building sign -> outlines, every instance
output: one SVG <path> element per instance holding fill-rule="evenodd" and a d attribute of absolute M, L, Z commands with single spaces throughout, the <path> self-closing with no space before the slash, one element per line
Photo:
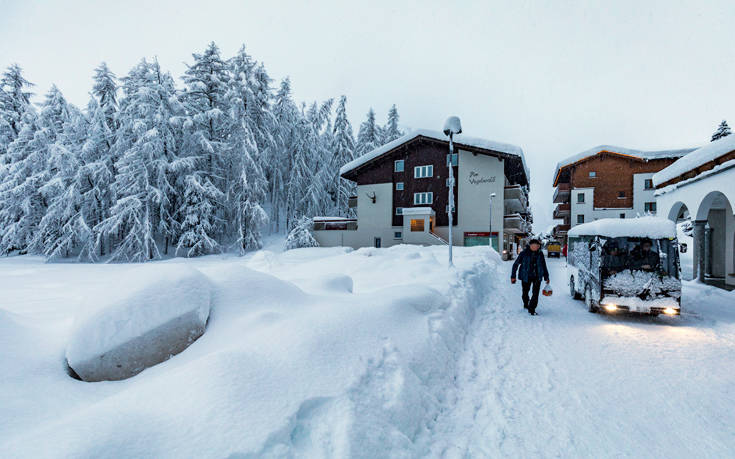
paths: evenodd
<path fill-rule="evenodd" d="M 494 183 L 497 177 L 493 176 L 482 176 L 477 172 L 473 170 L 469 172 L 468 180 L 470 184 L 476 185 L 480 185 L 486 183 Z"/>

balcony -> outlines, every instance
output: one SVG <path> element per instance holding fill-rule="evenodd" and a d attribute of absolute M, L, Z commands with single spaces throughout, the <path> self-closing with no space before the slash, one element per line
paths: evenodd
<path fill-rule="evenodd" d="M 553 235 L 558 238 L 565 237 L 570 228 L 570 225 L 566 224 L 559 224 L 561 225 L 556 225 L 553 229 Z"/>
<path fill-rule="evenodd" d="M 513 214 L 517 213 L 525 215 L 529 213 L 528 204 L 528 196 L 525 188 L 519 185 L 514 185 L 504 187 L 504 202 L 505 214 Z"/>
<path fill-rule="evenodd" d="M 559 203 L 554 210 L 553 214 L 553 218 L 556 219 L 560 219 L 570 215 L 570 203 Z"/>
<path fill-rule="evenodd" d="M 555 190 L 553 197 L 553 203 L 561 203 L 568 202 L 570 197 L 571 187 L 570 183 L 559 183 Z"/>
<path fill-rule="evenodd" d="M 337 217 L 313 217 L 313 231 L 336 230 L 357 230 L 357 219 Z"/>
<path fill-rule="evenodd" d="M 503 224 L 505 233 L 518 234 L 526 234 L 530 233 L 532 229 L 530 224 L 521 214 L 515 213 L 516 214 L 505 215 Z"/>

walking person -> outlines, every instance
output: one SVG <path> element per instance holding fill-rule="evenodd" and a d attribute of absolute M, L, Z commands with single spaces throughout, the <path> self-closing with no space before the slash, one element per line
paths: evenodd
<path fill-rule="evenodd" d="M 511 283 L 516 283 L 516 272 L 522 283 L 522 296 L 524 307 L 532 315 L 536 315 L 536 309 L 538 302 L 539 293 L 542 279 L 549 284 L 549 274 L 543 253 L 540 249 L 542 245 L 538 239 L 532 239 L 526 248 L 522 251 L 513 264 L 511 276 Z M 533 292 L 529 300 L 529 290 Z"/>

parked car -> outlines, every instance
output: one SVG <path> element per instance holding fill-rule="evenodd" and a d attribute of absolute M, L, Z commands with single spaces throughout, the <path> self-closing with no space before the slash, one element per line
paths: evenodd
<path fill-rule="evenodd" d="M 642 217 L 635 219 L 603 219 L 573 227 L 568 234 L 568 251 L 567 264 L 570 292 L 575 299 L 584 299 L 590 313 L 601 311 L 606 313 L 629 312 L 656 315 L 660 314 L 677 315 L 681 313 L 681 289 L 679 251 L 674 222 L 656 217 Z"/>
<path fill-rule="evenodd" d="M 550 257 L 555 257 L 560 258 L 561 256 L 561 251 L 562 247 L 560 242 L 556 241 L 549 241 L 546 246 L 547 250 L 547 256 Z"/>

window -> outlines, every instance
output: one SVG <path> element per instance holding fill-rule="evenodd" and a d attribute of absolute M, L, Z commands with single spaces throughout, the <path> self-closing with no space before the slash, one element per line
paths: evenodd
<path fill-rule="evenodd" d="M 395 187 L 396 190 L 399 191 L 403 191 L 404 189 L 404 182 L 396 182 Z"/>
<path fill-rule="evenodd" d="M 414 167 L 414 178 L 425 178 L 432 177 L 433 175 L 433 165 L 426 165 L 422 166 L 418 166 Z"/>
<path fill-rule="evenodd" d="M 618 194 L 618 199 L 624 199 L 626 196 L 626 192 L 624 191 L 619 191 Z"/>
<path fill-rule="evenodd" d="M 452 156 L 451 160 L 452 164 L 452 166 L 457 166 L 458 164 L 458 155 L 459 154 L 455 153 L 451 155 Z M 450 155 L 448 153 L 446 156 L 446 165 L 449 166 L 450 160 Z"/>
<path fill-rule="evenodd" d="M 577 216 L 577 224 L 583 224 L 584 222 L 584 215 L 582 214 L 578 215 Z"/>
<path fill-rule="evenodd" d="M 424 219 L 411 219 L 410 222 L 410 226 L 411 232 L 423 232 L 424 230 Z"/>
<path fill-rule="evenodd" d="M 394 172 L 403 172 L 404 170 L 404 160 L 396 160 L 394 163 Z"/>
<path fill-rule="evenodd" d="M 400 231 L 395 231 L 394 234 L 394 239 L 402 239 L 402 232 Z"/>
<path fill-rule="evenodd" d="M 446 205 L 445 208 L 445 212 L 449 213 L 449 205 Z M 456 205 L 452 207 L 452 211 L 453 213 L 456 212 Z"/>
<path fill-rule="evenodd" d="M 589 173 L 589 177 L 591 178 L 595 178 L 596 176 L 596 171 L 590 171 Z"/>
<path fill-rule="evenodd" d="M 414 193 L 414 204 L 432 204 L 433 202 L 433 192 L 423 192 L 419 193 Z"/>
<path fill-rule="evenodd" d="M 646 212 L 655 213 L 656 211 L 656 202 L 645 202 L 644 205 L 644 211 Z"/>
<path fill-rule="evenodd" d="M 584 203 L 585 201 L 585 197 L 584 193 L 578 193 L 577 196 L 577 203 Z"/>
<path fill-rule="evenodd" d="M 401 207 L 396 207 L 395 213 L 397 214 L 395 215 L 402 215 L 403 208 Z"/>
<path fill-rule="evenodd" d="M 379 237 L 375 237 L 374 240 L 374 247 L 377 248 L 381 248 L 382 244 L 381 242 L 381 238 Z"/>
<path fill-rule="evenodd" d="M 625 213 L 621 213 L 620 215 L 619 213 L 619 218 L 621 219 L 625 219 Z"/>
<path fill-rule="evenodd" d="M 644 184 L 644 189 L 649 190 L 654 188 L 652 179 L 645 179 Z"/>

